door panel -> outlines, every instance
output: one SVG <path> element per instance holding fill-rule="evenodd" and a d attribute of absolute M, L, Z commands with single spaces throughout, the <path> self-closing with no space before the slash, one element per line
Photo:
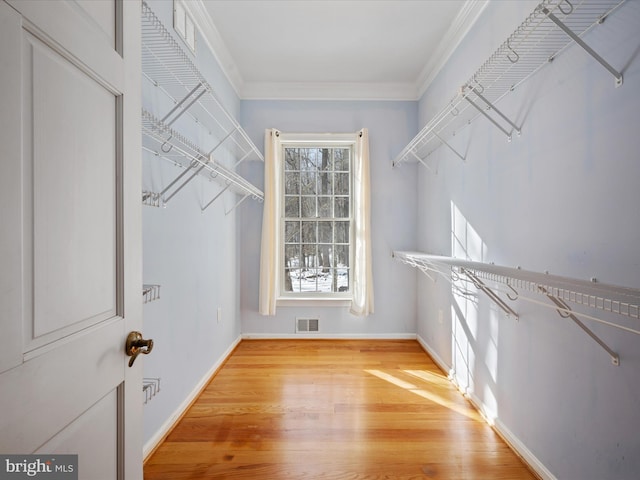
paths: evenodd
<path fill-rule="evenodd" d="M 119 396 L 122 390 L 118 388 L 111 391 L 74 422 L 68 426 L 35 452 L 45 454 L 52 452 L 59 454 L 78 454 L 79 472 L 87 472 L 93 470 L 101 472 L 104 479 L 116 479 L 118 469 L 117 456 L 113 446 L 117 444 L 120 430 L 113 420 L 119 413 Z M 96 445 L 89 445 L 85 439 L 95 437 Z M 100 432 L 99 436 L 95 436 L 95 432 Z"/>
<path fill-rule="evenodd" d="M 60 341 L 58 346 L 24 363 L 19 367 L 0 375 L 0 411 L 4 412 L 0 420 L 0 452 L 20 454 L 31 453 L 77 419 L 94 404 L 123 381 L 122 320 L 114 320 L 88 333 L 80 335 L 65 343 Z M 102 434 L 96 430 L 95 434 L 98 438 Z M 138 399 L 142 396 L 138 388 Z"/>
<path fill-rule="evenodd" d="M 31 151 L 33 167 L 34 308 L 33 334 L 26 338 L 36 338 L 57 331 L 59 337 L 116 314 L 116 127 L 116 100 L 114 95 L 54 51 L 25 33 L 25 84 L 31 86 L 25 93 L 33 115 L 33 128 L 25 128 L 25 152 Z"/>

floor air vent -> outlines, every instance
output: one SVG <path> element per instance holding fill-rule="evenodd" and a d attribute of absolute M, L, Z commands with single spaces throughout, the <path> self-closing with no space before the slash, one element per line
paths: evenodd
<path fill-rule="evenodd" d="M 319 319 L 315 318 L 296 318 L 296 333 L 317 332 L 319 331 Z"/>

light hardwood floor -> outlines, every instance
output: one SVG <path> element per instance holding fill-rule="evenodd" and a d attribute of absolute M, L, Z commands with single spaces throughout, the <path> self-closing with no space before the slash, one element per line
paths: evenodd
<path fill-rule="evenodd" d="M 462 479 L 537 479 L 452 385 L 416 341 L 320 340 L 244 340 L 240 344 L 180 422 L 145 464 L 144 479 L 227 479 L 276 480 L 319 479 L 323 480 Z"/>

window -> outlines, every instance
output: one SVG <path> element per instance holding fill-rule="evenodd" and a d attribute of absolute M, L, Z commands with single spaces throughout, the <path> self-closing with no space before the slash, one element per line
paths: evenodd
<path fill-rule="evenodd" d="M 195 26 L 193 21 L 186 11 L 182 0 L 174 0 L 174 28 L 179 35 L 194 54 L 195 52 Z"/>
<path fill-rule="evenodd" d="M 350 284 L 352 229 L 352 168 L 353 144 L 333 143 L 329 140 L 320 144 L 283 143 L 283 214 L 282 218 L 283 242 L 281 296 L 314 296 L 349 297 L 351 289 Z"/>
<path fill-rule="evenodd" d="M 325 305 L 343 305 L 347 302 L 353 315 L 364 316 L 373 313 L 373 280 L 371 260 L 370 223 L 369 147 L 368 130 L 364 128 L 358 132 L 347 134 L 306 134 L 282 133 L 275 129 L 267 129 L 265 133 L 265 177 L 260 266 L 259 312 L 264 315 L 275 315 L 277 305 L 309 305 L 316 300 Z"/>

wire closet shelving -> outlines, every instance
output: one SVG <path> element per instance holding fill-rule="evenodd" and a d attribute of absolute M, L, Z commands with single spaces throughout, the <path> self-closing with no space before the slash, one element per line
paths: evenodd
<path fill-rule="evenodd" d="M 518 313 L 505 301 L 504 296 L 513 301 L 521 299 L 555 309 L 561 317 L 570 319 L 575 323 L 609 354 L 614 365 L 620 365 L 619 355 L 614 351 L 578 317 L 628 332 L 640 335 L 640 325 L 635 321 L 640 319 L 640 290 L 632 288 L 599 283 L 594 279 L 589 281 L 507 267 L 444 256 L 434 255 L 418 252 L 394 251 L 392 256 L 401 262 L 417 268 L 433 280 L 440 275 L 453 283 L 462 279 L 473 284 L 476 289 L 483 292 L 507 315 L 519 319 Z M 600 318 L 586 311 L 593 311 L 608 314 L 613 314 L 618 318 L 631 319 L 631 325 Z M 583 311 L 578 312 L 572 309 L 569 304 L 581 306 Z M 549 302 L 536 299 L 540 296 L 545 297 Z"/>
<path fill-rule="evenodd" d="M 263 156 L 231 114 L 227 111 L 217 97 L 215 91 L 196 67 L 190 58 L 146 3 L 142 1 L 142 74 L 172 102 L 173 106 L 162 118 L 158 118 L 146 110 L 142 110 L 143 149 L 184 169 L 181 173 L 160 192 L 143 191 L 143 204 L 151 206 L 163 206 L 188 183 L 199 175 L 221 184 L 222 188 L 213 199 L 202 207 L 202 212 L 225 192 L 229 190 L 241 195 L 241 199 L 230 209 L 227 214 L 248 197 L 263 201 L 263 192 L 234 171 L 237 165 L 246 159 L 264 160 Z M 204 132 L 206 139 L 195 142 L 189 139 L 175 127 L 176 122 L 183 117 L 191 119 L 191 125 Z M 225 167 L 217 158 L 225 158 Z"/>
<path fill-rule="evenodd" d="M 145 405 L 154 397 L 160 392 L 160 384 L 161 378 L 157 377 L 144 377 L 143 380 L 143 385 L 142 389 L 144 398 L 144 403 Z"/>
<path fill-rule="evenodd" d="M 161 286 L 157 284 L 143 284 L 143 293 L 142 291 L 143 299 L 143 303 L 149 303 L 156 300 L 160 299 L 160 290 Z"/>
<path fill-rule="evenodd" d="M 621 5 L 625 0 L 545 0 L 537 6 L 529 16 L 489 58 L 457 92 L 444 108 L 431 119 L 425 126 L 407 145 L 393 161 L 393 166 L 408 162 L 418 162 L 431 170 L 426 158 L 442 145 L 446 146 L 465 162 L 465 157 L 450 142 L 453 137 L 480 115 L 484 116 L 510 140 L 514 131 L 519 135 L 522 128 L 495 106 L 497 102 L 575 42 L 613 75 L 616 86 L 622 85 L 623 76 L 580 38 L 593 27 L 604 22 L 605 18 Z"/>

